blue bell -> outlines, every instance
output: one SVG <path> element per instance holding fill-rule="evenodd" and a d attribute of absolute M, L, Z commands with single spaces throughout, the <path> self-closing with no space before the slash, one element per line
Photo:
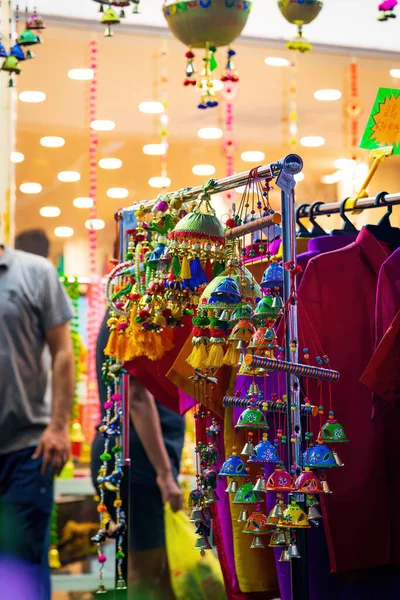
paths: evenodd
<path fill-rule="evenodd" d="M 241 296 L 238 286 L 234 280 L 229 277 L 225 277 L 217 286 L 211 294 L 211 298 L 212 300 L 226 304 L 236 304 L 240 300 Z"/>
<path fill-rule="evenodd" d="M 268 267 L 264 272 L 260 287 L 262 288 L 283 287 L 283 268 L 281 263 L 271 263 Z"/>
<path fill-rule="evenodd" d="M 22 48 L 19 44 L 15 44 L 11 49 L 10 54 L 10 56 L 16 57 L 18 61 L 22 61 L 26 58 Z"/>
<path fill-rule="evenodd" d="M 315 446 L 309 447 L 303 454 L 303 459 L 304 467 L 317 468 L 333 468 L 338 466 L 333 453 L 326 445 L 322 444 L 318 444 Z"/>
<path fill-rule="evenodd" d="M 246 466 L 244 462 L 236 454 L 232 454 L 223 464 L 219 473 L 220 476 L 237 477 L 247 477 Z"/>
<path fill-rule="evenodd" d="M 276 463 L 281 462 L 275 447 L 272 443 L 268 441 L 268 437 L 267 434 L 263 434 L 263 439 L 255 446 L 254 451 L 254 455 L 249 458 L 249 462 L 254 463 Z"/>
<path fill-rule="evenodd" d="M 7 58 L 8 55 L 6 50 L 3 44 L 0 41 L 0 58 Z"/>

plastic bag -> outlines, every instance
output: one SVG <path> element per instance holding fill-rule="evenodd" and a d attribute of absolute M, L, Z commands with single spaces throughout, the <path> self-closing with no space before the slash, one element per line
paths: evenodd
<path fill-rule="evenodd" d="M 194 532 L 193 524 L 189 522 L 188 518 L 183 512 L 173 513 L 169 505 L 165 506 L 165 522 L 166 546 L 171 576 L 172 587 L 177 600 L 227 600 L 221 569 L 217 558 L 211 550 L 206 552 L 205 556 L 201 556 L 199 551 L 193 548 L 196 538 Z"/>

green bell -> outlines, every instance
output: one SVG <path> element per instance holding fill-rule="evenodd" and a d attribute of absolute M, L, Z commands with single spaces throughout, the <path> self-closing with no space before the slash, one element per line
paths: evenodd
<path fill-rule="evenodd" d="M 31 30 L 27 29 L 25 29 L 19 36 L 17 40 L 17 43 L 22 46 L 27 46 L 34 45 L 40 43 L 37 36 Z"/>
<path fill-rule="evenodd" d="M 14 56 L 8 56 L 5 60 L 0 70 L 11 73 L 20 74 L 21 70 L 19 66 L 19 62 L 17 58 Z"/>

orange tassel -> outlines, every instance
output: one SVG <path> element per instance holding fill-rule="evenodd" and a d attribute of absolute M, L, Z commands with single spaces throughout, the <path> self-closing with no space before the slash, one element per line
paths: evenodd
<path fill-rule="evenodd" d="M 104 350 L 104 354 L 107 356 L 115 358 L 116 356 L 116 350 L 118 338 L 116 337 L 118 336 L 117 331 L 115 326 L 113 329 L 111 329 L 106 347 Z"/>

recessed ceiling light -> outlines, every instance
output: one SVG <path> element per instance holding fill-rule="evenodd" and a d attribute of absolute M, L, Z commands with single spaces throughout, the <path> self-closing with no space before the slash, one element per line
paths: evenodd
<path fill-rule="evenodd" d="M 213 175 L 214 174 L 216 170 L 214 166 L 212 165 L 204 164 L 201 164 L 193 166 L 192 171 L 194 175 L 202 176 L 206 176 Z"/>
<path fill-rule="evenodd" d="M 337 183 L 343 179 L 345 175 L 344 171 L 342 170 L 338 170 L 337 172 L 324 176 L 321 177 L 321 182 L 325 184 L 333 184 Z"/>
<path fill-rule="evenodd" d="M 147 155 L 161 155 L 165 154 L 167 148 L 167 144 L 146 144 L 142 149 L 143 153 Z"/>
<path fill-rule="evenodd" d="M 277 67 L 286 67 L 290 65 L 290 61 L 282 57 L 267 57 L 265 58 L 265 62 L 268 66 Z"/>
<path fill-rule="evenodd" d="M 85 222 L 85 227 L 90 230 L 99 230 L 104 229 L 105 225 L 104 221 L 100 219 L 90 219 Z"/>
<path fill-rule="evenodd" d="M 220 128 L 212 127 L 209 127 L 205 128 L 200 128 L 198 131 L 198 136 L 202 139 L 206 139 L 213 140 L 221 138 L 223 134 L 223 132 Z"/>
<path fill-rule="evenodd" d="M 307 147 L 319 147 L 324 145 L 325 144 L 325 140 L 323 137 L 319 136 L 305 136 L 300 139 L 300 142 L 302 146 Z"/>
<path fill-rule="evenodd" d="M 87 209 L 92 208 L 93 204 L 93 199 L 88 197 L 78 197 L 73 200 L 73 205 L 77 208 L 83 209 Z"/>
<path fill-rule="evenodd" d="M 94 75 L 94 71 L 92 69 L 84 68 L 75 68 L 77 69 L 72 69 L 68 71 L 68 77 L 73 80 L 85 81 L 93 79 Z"/>
<path fill-rule="evenodd" d="M 391 69 L 390 72 L 391 77 L 396 78 L 400 78 L 400 69 Z"/>
<path fill-rule="evenodd" d="M 64 182 L 75 182 L 79 181 L 81 177 L 79 173 L 75 171 L 65 171 L 58 173 L 57 177 L 59 181 Z"/>
<path fill-rule="evenodd" d="M 100 159 L 98 163 L 100 168 L 105 169 L 111 170 L 112 169 L 117 169 L 121 168 L 122 164 L 121 160 L 117 158 L 102 158 L 104 159 Z"/>
<path fill-rule="evenodd" d="M 158 101 L 149 101 L 147 102 L 141 102 L 139 105 L 139 111 L 140 111 L 147 114 L 160 114 L 164 112 L 164 104 Z"/>
<path fill-rule="evenodd" d="M 46 100 L 46 94 L 42 92 L 38 91 L 23 91 L 25 92 L 20 92 L 19 97 L 20 101 L 27 103 L 38 103 L 42 102 Z"/>
<path fill-rule="evenodd" d="M 338 100 L 342 97 L 342 93 L 338 90 L 334 89 L 320 89 L 322 90 L 317 90 L 314 94 L 314 98 L 319 101 L 334 101 Z"/>
<path fill-rule="evenodd" d="M 123 188 L 116 187 L 112 188 L 109 188 L 106 193 L 109 198 L 118 199 L 122 199 L 127 197 L 129 193 L 127 188 Z"/>
<path fill-rule="evenodd" d="M 355 161 L 351 159 L 345 158 L 339 158 L 334 161 L 334 166 L 338 169 L 346 169 L 351 167 L 355 165 Z"/>
<path fill-rule="evenodd" d="M 115 129 L 115 124 L 116 123 L 111 120 L 95 120 L 91 122 L 91 128 L 96 131 L 110 131 L 114 129 Z"/>
<path fill-rule="evenodd" d="M 54 230 L 54 234 L 58 237 L 65 238 L 73 236 L 74 232 L 73 228 L 66 226 L 59 226 L 61 227 L 56 227 Z"/>
<path fill-rule="evenodd" d="M 19 152 L 12 152 L 10 156 L 10 159 L 12 163 L 19 163 L 23 162 L 25 157 L 23 153 Z"/>
<path fill-rule="evenodd" d="M 294 179 L 296 182 L 300 182 L 304 180 L 305 177 L 303 172 L 301 172 L 299 173 L 294 175 Z"/>
<path fill-rule="evenodd" d="M 22 193 L 29 194 L 37 194 L 41 192 L 42 188 L 41 184 L 37 183 L 30 182 L 28 183 L 22 183 L 20 186 L 20 190 Z"/>
<path fill-rule="evenodd" d="M 246 151 L 241 154 L 241 159 L 245 162 L 256 162 L 263 161 L 265 158 L 265 154 L 261 151 Z"/>
<path fill-rule="evenodd" d="M 170 178 L 160 176 L 162 177 L 151 177 L 148 181 L 148 183 L 151 187 L 156 188 L 166 188 L 170 186 L 171 182 Z"/>
<path fill-rule="evenodd" d="M 41 207 L 39 212 L 41 216 L 50 218 L 57 217 L 61 214 L 61 209 L 55 206 L 43 206 L 45 207 Z"/>
<path fill-rule="evenodd" d="M 62 147 L 66 144 L 64 138 L 57 136 L 45 136 L 40 139 L 40 144 L 44 147 L 48 147 L 55 148 Z"/>

